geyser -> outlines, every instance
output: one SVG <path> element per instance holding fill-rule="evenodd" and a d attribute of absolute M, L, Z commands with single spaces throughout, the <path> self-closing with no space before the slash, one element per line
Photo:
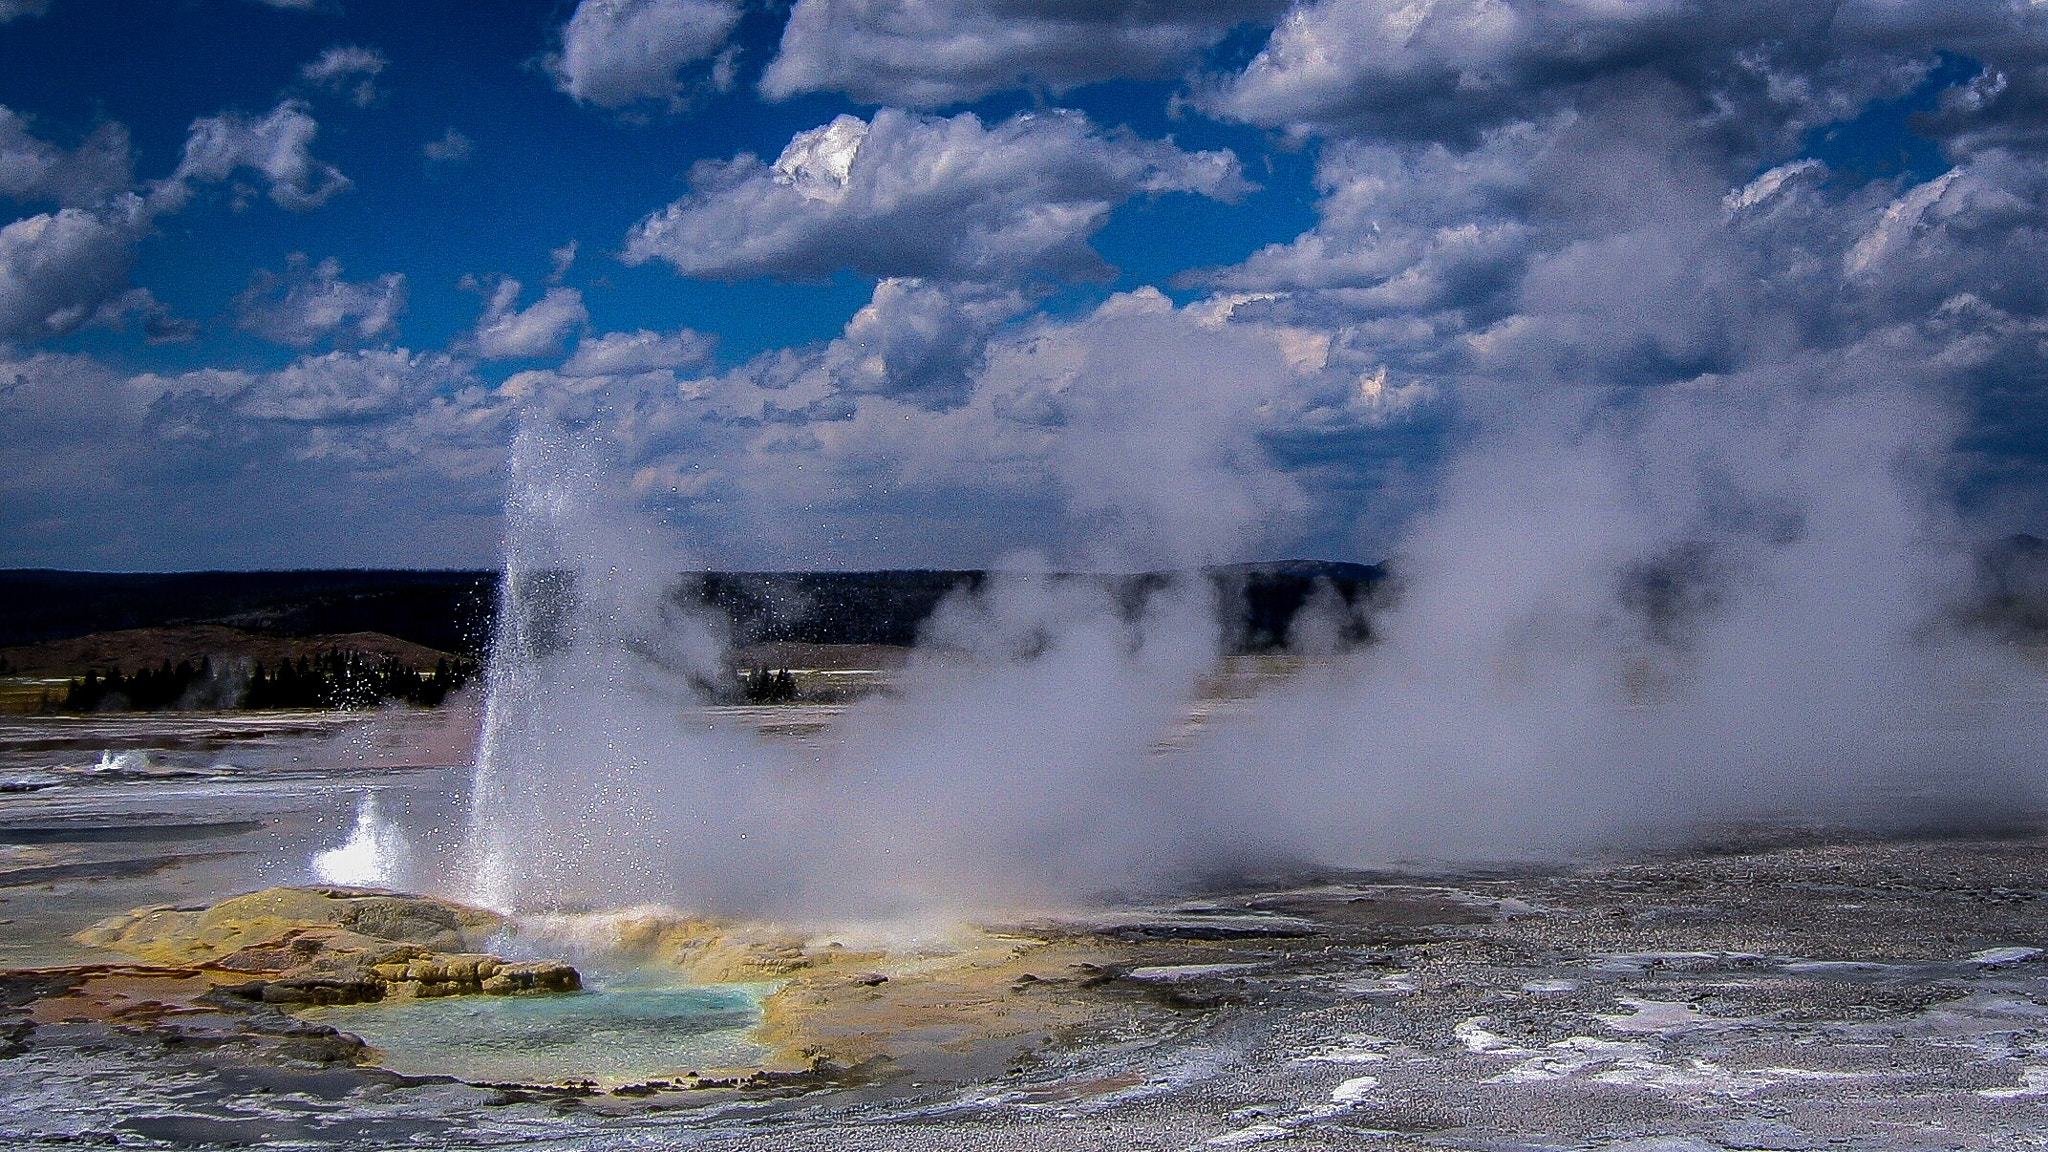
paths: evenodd
<path fill-rule="evenodd" d="M 399 883 L 412 865 L 411 851 L 401 831 L 383 817 L 376 791 L 365 791 L 360 797 L 350 835 L 342 845 L 315 854 L 310 864 L 316 878 L 326 883 L 357 887 L 388 887 Z"/>
<path fill-rule="evenodd" d="M 1960 623 L 1954 608 L 1971 580 L 1962 533 L 1906 461 L 1940 448 L 1953 422 L 1905 388 L 1840 383 L 1804 392 L 1769 378 L 1735 378 L 1614 408 L 1557 400 L 1542 419 L 1476 439 L 1448 465 L 1437 505 L 1414 524 L 1398 560 L 1403 597 L 1373 619 L 1373 644 L 1322 659 L 1230 720 L 1170 741 L 1223 648 L 1208 581 L 1166 581 L 1132 603 L 1100 581 L 1053 578 L 1028 559 L 941 606 L 896 693 L 851 706 L 822 745 L 779 744 L 697 707 L 721 672 L 721 623 L 671 594 L 686 561 L 610 487 L 596 447 L 532 425 L 517 441 L 501 609 L 470 816 L 468 897 L 501 909 L 578 908 L 656 902 L 706 911 L 831 919 L 974 910 L 1156 890 L 1235 866 L 1280 863 L 1353 866 L 1535 858 L 1682 837 L 1723 821 L 1772 820 L 1888 828 L 1930 823 L 2008 822 L 2037 812 L 2045 773 L 2041 672 Z M 1341 621 L 1306 622 L 1300 635 L 1337 635 Z"/>
<path fill-rule="evenodd" d="M 1206 581 L 1177 582 L 1153 590 L 1135 610 L 1098 583 L 1011 574 L 941 608 L 896 697 L 866 700 L 841 717 L 825 750 L 768 741 L 744 723 L 724 723 L 696 708 L 721 670 L 718 625 L 671 595 L 682 561 L 648 529 L 621 517 L 590 451 L 529 430 L 517 441 L 505 577 L 470 814 L 468 898 L 500 909 L 581 908 L 655 901 L 714 911 L 873 915 L 1057 898 L 1146 878 L 1155 851 L 1180 835 L 1169 763 L 1151 754 L 1217 656 L 1215 613 Z"/>

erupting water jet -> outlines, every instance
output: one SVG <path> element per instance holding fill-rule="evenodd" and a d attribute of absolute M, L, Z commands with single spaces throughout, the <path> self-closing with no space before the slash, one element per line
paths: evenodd
<path fill-rule="evenodd" d="M 314 874 L 322 882 L 351 887 L 391 887 L 401 882 L 410 870 L 411 850 L 402 832 L 383 817 L 376 791 L 365 791 L 360 798 L 350 836 L 342 845 L 317 853 L 311 863 Z"/>

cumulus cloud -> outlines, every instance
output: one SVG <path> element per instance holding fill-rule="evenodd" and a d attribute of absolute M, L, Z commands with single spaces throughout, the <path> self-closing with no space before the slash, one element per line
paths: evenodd
<path fill-rule="evenodd" d="M 734 0 L 582 0 L 560 31 L 560 50 L 547 56 L 544 63 L 559 90 L 577 100 L 615 110 L 643 100 L 663 101 L 676 108 L 683 104 L 683 67 L 716 56 L 741 18 L 741 5 Z"/>
<path fill-rule="evenodd" d="M 376 516 L 373 502 L 362 502 L 368 488 L 430 520 L 441 515 L 484 516 L 496 494 L 514 406 L 475 377 L 473 362 L 457 356 L 393 348 L 337 351 L 305 356 L 279 369 L 264 371 L 208 368 L 170 374 L 147 373 L 126 378 L 123 388 L 146 405 L 142 431 L 169 444 L 232 453 L 284 471 L 313 467 L 325 472 L 336 498 L 355 505 L 355 516 Z M 410 486 L 443 485 L 449 502 L 438 512 Z M 381 522 L 364 529 L 388 538 L 393 525 Z"/>
<path fill-rule="evenodd" d="M 1850 290 L 1845 310 L 1862 323 L 1937 323 L 1956 334 L 1952 355 L 1979 354 L 1989 331 L 2048 308 L 2048 292 L 2041 277 L 2048 276 L 2048 238 L 2033 224 L 2048 207 L 2048 170 L 2039 159 L 1999 149 L 1982 152 L 1931 181 L 1903 188 L 1868 189 L 1842 227 L 1841 270 Z M 1992 362 L 2007 364 L 2014 375 L 2000 390 L 2009 404 L 2034 357 L 2008 346 Z"/>
<path fill-rule="evenodd" d="M 33 340 L 66 334 L 91 321 L 109 301 L 120 295 L 134 259 L 134 246 L 148 227 L 149 216 L 138 197 L 130 196 L 103 210 L 68 208 L 33 215 L 0 227 L 0 340 Z"/>
<path fill-rule="evenodd" d="M 279 206 L 296 212 L 314 208 L 351 187 L 351 181 L 332 165 L 315 159 L 309 150 L 319 126 L 303 101 L 285 100 L 259 119 L 233 112 L 199 119 L 190 128 L 179 166 L 159 194 L 169 208 L 181 205 L 194 184 L 222 182 L 244 169 L 258 173 L 267 184 L 269 197 Z"/>
<path fill-rule="evenodd" d="M 26 16 L 40 16 L 47 13 L 50 0 L 0 0 L 0 24 L 4 24 L 18 18 Z"/>
<path fill-rule="evenodd" d="M 1487 6 L 1451 3 L 1406 8 L 1326 2 L 1297 10 L 1231 96 L 1278 96 L 1284 70 L 1288 105 L 1234 107 L 1255 122 L 1328 134 L 1318 157 L 1318 224 L 1231 267 L 1187 278 L 1245 297 L 1237 313 L 1326 330 L 1332 363 L 1355 366 L 1362 388 L 1448 398 L 1483 425 L 1507 426 L 1546 411 L 1588 421 L 1606 405 L 1659 404 L 1664 390 L 1713 390 L 1729 378 L 1773 379 L 1792 396 L 1867 386 L 1846 373 L 1895 356 L 1890 373 L 1926 382 L 1914 401 L 1964 415 L 1972 444 L 2021 445 L 2041 430 L 2028 401 L 2038 355 L 2017 335 L 2040 300 L 2041 243 L 2027 221 L 2043 209 L 2040 156 L 1997 107 L 2007 91 L 1987 76 L 2018 74 L 2043 48 L 2041 16 L 2013 8 L 1906 5 L 1846 9 L 1828 26 L 1802 5 L 1716 14 L 1689 3 L 1577 12 L 1569 5 Z M 1816 131 L 1924 82 L 1931 43 L 1965 45 L 1988 56 L 1976 78 L 1935 94 L 1938 112 L 1912 122 L 1946 142 L 1949 171 L 1862 178 L 1802 152 Z M 1969 467 L 2023 489 L 2037 470 L 2021 452 L 1994 464 L 1973 447 Z M 1938 433 L 1897 450 L 1960 462 Z M 1694 407 L 1703 435 L 1714 422 Z"/>
<path fill-rule="evenodd" d="M 541 299 L 521 310 L 518 305 L 523 287 L 519 281 L 508 278 L 499 280 L 471 338 L 476 353 L 487 359 L 530 358 L 558 353 L 568 335 L 588 322 L 589 315 L 579 290 L 557 286 L 548 288 Z"/>
<path fill-rule="evenodd" d="M 1412 148 L 1347 140 L 1331 144 L 1317 165 L 1319 225 L 1285 243 L 1266 246 L 1239 265 L 1205 279 L 1225 288 L 1253 291 L 1316 289 L 1342 292 L 1346 304 L 1360 310 L 1416 314 L 1438 309 L 1483 307 L 1514 283 L 1530 238 L 1527 210 L 1542 178 L 1539 163 L 1554 148 L 1562 122 L 1512 124 L 1486 134 L 1475 148 L 1460 150 L 1440 145 Z"/>
<path fill-rule="evenodd" d="M 580 241 L 572 239 L 565 244 L 550 250 L 550 272 L 548 278 L 548 283 L 559 283 L 566 275 L 575 262 L 581 247 Z"/>
<path fill-rule="evenodd" d="M 972 390 L 991 334 L 997 326 L 1027 310 L 1028 302 L 1022 294 L 1010 288 L 932 283 L 916 279 L 888 278 L 878 283 L 869 302 L 855 313 L 829 351 L 834 379 L 847 392 L 886 393 L 918 403 L 942 405 L 959 402 Z"/>
<path fill-rule="evenodd" d="M 292 254 L 282 276 L 261 269 L 253 276 L 249 287 L 235 299 L 238 326 L 276 343 L 305 348 L 329 338 L 369 342 L 394 337 L 408 295 L 405 275 L 389 272 L 368 282 L 343 281 L 340 261 L 330 257 L 313 266 L 303 254 Z"/>
<path fill-rule="evenodd" d="M 0 520 L 0 538 L 10 562 L 174 569 L 215 566 L 472 564 L 497 546 L 509 409 L 474 377 L 470 363 L 441 354 L 372 350 L 310 356 L 268 373 L 215 369 L 133 376 L 87 354 L 0 351 Z M 149 533 L 122 526 L 152 524 Z"/>
<path fill-rule="evenodd" d="M 423 399 L 423 393 L 438 380 L 463 374 L 461 363 L 445 356 L 414 353 L 405 349 L 336 351 L 307 357 L 275 371 L 204 369 L 171 375 L 143 374 L 131 380 L 131 387 L 154 400 L 202 398 L 222 405 L 235 416 L 310 425 L 334 422 L 359 422 L 369 417 L 387 416 Z"/>
<path fill-rule="evenodd" d="M 1862 273 L 1891 250 L 1910 242 L 1914 233 L 1921 230 L 1931 211 L 1941 204 L 1945 194 L 1961 175 L 1961 171 L 1952 169 L 1939 177 L 1911 189 L 1888 207 L 1875 226 L 1843 255 L 1844 273 L 1853 276 Z"/>
<path fill-rule="evenodd" d="M 234 397 L 237 408 L 248 416 L 308 423 L 350 420 L 390 413 L 419 400 L 419 392 L 437 377 L 460 373 L 454 361 L 444 357 L 396 349 L 330 353 L 305 359 L 274 372 L 252 375 Z"/>
<path fill-rule="evenodd" d="M 2048 146 L 2048 61 L 2039 50 L 2019 50 L 2025 42 L 2016 39 L 2002 51 L 1980 55 L 1981 71 L 1966 83 L 1941 92 L 1936 110 L 1919 119 L 1919 127 L 1940 141 L 1953 156 L 1961 157 L 1998 147 L 2036 153 Z"/>
<path fill-rule="evenodd" d="M 28 119 L 13 110 L 0 105 L 0 195 L 24 202 L 51 201 L 63 206 L 90 206 L 133 185 L 132 158 L 128 132 L 123 125 L 111 122 L 101 125 L 70 151 L 30 134 Z"/>
<path fill-rule="evenodd" d="M 1025 113 L 989 126 L 970 113 L 943 120 L 884 108 L 868 123 L 847 115 L 796 136 L 773 165 L 745 153 L 730 162 L 702 162 L 692 173 L 692 192 L 637 224 L 627 241 L 623 257 L 631 264 L 661 259 L 685 274 L 731 280 L 759 276 L 814 280 L 846 268 L 868 275 L 993 280 L 1043 273 L 1099 278 L 1108 271 L 1088 242 L 1117 205 L 1139 195 L 1183 191 L 1231 201 L 1248 189 L 1236 156 L 1228 151 L 1185 152 L 1170 141 L 1144 140 L 1126 130 L 1104 132 L 1078 113 Z"/>
<path fill-rule="evenodd" d="M 390 63 L 382 52 L 374 48 L 352 45 L 336 45 L 328 48 L 317 58 L 301 67 L 300 74 L 303 80 L 327 91 L 344 94 L 359 107 L 367 107 L 378 99 L 380 93 L 376 86 L 376 79 Z"/>
<path fill-rule="evenodd" d="M 837 340 L 805 349 L 771 352 L 712 376 L 667 370 L 586 380 L 563 370 L 522 373 L 505 385 L 524 401 L 603 433 L 638 491 L 658 502 L 669 500 L 703 546 L 731 563 L 889 565 L 991 561 L 1023 545 L 1045 547 L 1078 563 L 1145 566 L 1238 557 L 1299 527 L 1307 510 L 1301 484 L 1268 449 L 1264 438 L 1309 419 L 1312 405 L 1344 404 L 1349 382 L 1303 351 L 1290 332 L 1260 323 L 1223 321 L 1203 308 L 1178 309 L 1156 291 L 1120 295 L 1078 319 L 1016 316 L 1027 304 L 1000 290 L 887 281 Z"/>
<path fill-rule="evenodd" d="M 1401 4 L 1385 0 L 1314 0 L 1289 12 L 1259 55 L 1210 102 L 1222 114 L 1272 127 L 1362 119 L 1377 111 L 1394 120 L 1449 92 L 1471 102 L 1471 93 L 1512 88 L 1506 69 L 1528 45 L 1542 43 L 1529 23 L 1536 6 L 1515 6 L 1483 0 L 1447 0 L 1443 3 Z M 1612 7 L 1604 24 L 1636 23 L 1668 6 Z"/>
<path fill-rule="evenodd" d="M 194 122 L 177 169 L 169 178 L 151 183 L 146 196 L 135 194 L 128 134 L 120 124 L 104 124 L 69 151 L 31 134 L 23 116 L 0 107 L 0 194 L 28 202 L 55 201 L 63 207 L 17 219 L 0 230 L 0 339 L 34 340 L 64 335 L 91 322 L 119 327 L 138 319 L 147 338 L 158 341 L 189 340 L 194 330 L 145 291 L 128 289 L 127 278 L 139 243 L 159 218 L 187 206 L 197 184 L 224 181 L 240 170 L 253 169 L 269 182 L 272 199 L 289 209 L 313 208 L 349 185 L 334 167 L 313 160 L 307 149 L 318 127 L 299 102 L 287 101 L 256 121 L 231 113 Z M 237 202 L 251 190 L 237 188 Z"/>
<path fill-rule="evenodd" d="M 1724 71 L 1609 44 L 1663 42 L 1589 8 L 1585 66 L 1503 74 L 1507 97 L 1466 94 L 1456 123 L 1415 120 L 1390 137 L 1363 131 L 1371 116 L 1321 120 L 1316 227 L 1187 281 L 1218 293 L 1184 310 L 1142 293 L 1118 297 L 1082 329 L 1034 318 L 1001 278 L 963 276 L 951 251 L 916 264 L 857 233 L 871 218 L 911 221 L 907 193 L 881 197 L 862 185 L 879 126 L 848 118 L 797 136 L 774 165 L 743 159 L 699 169 L 691 195 L 645 223 L 631 243 L 697 274 L 825 275 L 845 266 L 886 278 L 839 339 L 649 393 L 632 408 L 650 490 L 710 493 L 750 524 L 789 525 L 753 540 L 798 562 L 817 552 L 887 564 L 867 539 L 944 503 L 949 545 L 990 555 L 1005 540 L 1110 541 L 1121 556 L 1182 532 L 1196 555 L 1227 555 L 1234 529 L 1214 531 L 1119 488 L 1118 451 L 1089 446 L 1092 432 L 1195 491 L 1210 471 L 1258 478 L 1244 488 L 1208 494 L 1229 522 L 1382 555 L 1439 475 L 1443 420 L 1499 429 L 1541 416 L 1558 469 L 1571 468 L 1573 427 L 1639 405 L 1709 423 L 1712 407 L 1676 398 L 1784 388 L 1795 420 L 1866 388 L 1861 374 L 1890 357 L 1927 392 L 1910 400 L 1926 415 L 1992 390 L 2006 401 L 1969 417 L 2004 442 L 2025 439 L 2034 368 L 2044 257 L 2029 221 L 2046 209 L 2037 156 L 1986 143 L 1931 182 L 1910 175 L 1858 183 L 1799 152 L 1815 127 L 1919 84 L 1927 61 L 1890 53 L 1914 23 L 1856 23 L 1836 39 L 1869 55 L 1847 70 L 1810 43 L 1778 44 L 1715 20 Z M 1116 367 L 1185 344 L 1250 385 L 1207 392 L 1202 366 L 1173 362 L 1189 393 Z M 1932 415 L 1928 437 L 1893 438 L 1886 453 L 1940 456 L 1944 425 Z M 1484 50 L 1423 28 L 1408 67 L 1424 68 L 1432 52 Z M 1192 406 L 1197 431 L 1155 447 L 1145 429 L 1178 420 Z M 1716 481 L 1672 463 L 1657 482 L 1696 492 Z M 745 449 L 710 449 L 704 427 L 744 429 Z M 1075 267 L 1032 255 L 1007 259 L 1010 268 Z M 1756 449 L 1753 424 L 1716 452 Z"/>
<path fill-rule="evenodd" d="M 189 343 L 199 336 L 201 329 L 197 322 L 176 315 L 168 304 L 160 300 L 148 288 L 131 288 L 99 305 L 87 324 L 104 326 L 119 331 L 125 331 L 132 327 L 139 331 L 147 343 L 154 345 Z"/>
<path fill-rule="evenodd" d="M 69 150 L 31 134 L 26 117 L 0 106 L 0 195 L 24 202 L 55 202 L 59 210 L 31 214 L 0 228 L 0 340 L 34 340 L 64 335 L 90 323 L 122 328 L 135 319 L 153 343 L 188 339 L 192 330 L 145 290 L 126 288 L 137 245 L 148 232 L 159 207 L 135 193 L 128 131 L 118 123 L 104 123 Z"/>
<path fill-rule="evenodd" d="M 468 137 L 451 127 L 444 134 L 441 138 L 422 145 L 421 152 L 427 161 L 434 164 L 453 165 L 464 163 L 470 159 L 474 150 L 474 142 Z"/>
<path fill-rule="evenodd" d="M 630 332 L 613 332 L 581 339 L 573 355 L 560 367 L 563 375 L 583 377 L 631 375 L 693 367 L 707 359 L 715 342 L 711 336 L 687 329 L 665 334 L 643 329 Z"/>
<path fill-rule="evenodd" d="M 1763 173 L 1747 184 L 1729 193 L 1723 200 L 1724 207 L 1731 215 L 1765 204 L 1794 181 L 1824 173 L 1827 166 L 1811 157 L 1779 165 Z"/>
<path fill-rule="evenodd" d="M 1961 196 L 1960 175 L 1902 191 L 1894 183 L 1855 187 L 1831 181 L 1818 159 L 1784 156 L 1758 174 L 1758 140 L 1776 135 L 1769 127 L 1737 131 L 1698 119 L 1696 97 L 1668 77 L 1630 73 L 1575 92 L 1568 104 L 1535 119 L 1510 119 L 1457 140 L 1338 139 L 1326 144 L 1318 159 L 1318 224 L 1292 241 L 1267 246 L 1236 266 L 1188 278 L 1249 297 L 1240 311 L 1329 331 L 1333 359 L 1358 365 L 1362 388 L 1384 378 L 1437 395 L 1504 405 L 1573 378 L 1585 386 L 1666 385 L 1847 338 L 1869 326 L 1899 323 L 1915 314 L 1896 298 L 1880 307 L 1879 282 L 1902 294 L 1912 280 L 1861 272 L 1959 234 L 1940 227 L 1945 215 L 1969 205 L 1971 220 L 2016 219 L 2011 166 L 1999 170 L 1998 184 Z M 1916 260 L 1922 306 L 1932 306 L 1959 278 Z M 1959 259 L 1998 232 L 1986 229 L 1970 244 L 1940 245 L 1946 259 Z"/>
<path fill-rule="evenodd" d="M 1003 90 L 1034 84 L 1058 92 L 1101 80 L 1160 77 L 1186 65 L 1240 24 L 1269 21 L 1285 7 L 1284 0 L 1201 0 L 1185 3 L 1127 0 L 1089 4 L 1020 4 L 986 0 L 798 0 L 785 27 L 779 51 L 761 78 L 762 95 L 779 100 L 810 92 L 837 91 L 864 102 L 929 108 L 969 101 Z"/>
<path fill-rule="evenodd" d="M 2004 49 L 2042 37 L 2045 18 L 2035 5 L 1902 3 L 1843 6 L 1823 0 L 1747 0 L 1737 3 L 1673 0 L 1644 4 L 1615 4 L 1586 0 L 1538 0 L 1510 5 L 1493 0 L 1309 0 L 1287 13 L 1262 51 L 1241 72 L 1218 74 L 1201 87 L 1197 100 L 1214 114 L 1287 131 L 1461 137 L 1549 104 L 1556 94 L 1597 79 L 1653 65 L 1696 89 L 1713 91 L 1730 110 L 1769 112 L 1777 127 L 1793 133 L 1844 116 L 1866 100 L 1908 88 L 1931 62 L 1933 44 L 1964 52 Z"/>

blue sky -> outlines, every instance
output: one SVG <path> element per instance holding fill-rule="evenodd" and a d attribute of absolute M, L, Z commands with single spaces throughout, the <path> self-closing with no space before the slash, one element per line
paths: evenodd
<path fill-rule="evenodd" d="M 344 0 L 0 0 L 0 208 L 0 444 L 0 564 L 117 568 L 490 564 L 499 546 L 508 447 L 520 426 L 575 428 L 622 508 L 664 524 L 703 563 L 771 567 L 987 564 L 1029 548 L 1064 562 L 1146 566 L 1309 554 L 1360 560 L 1395 554 L 1465 455 L 1542 429 L 1563 442 L 1652 419 L 1669 398 L 1718 389 L 1817 401 L 1898 386 L 1941 412 L 1939 438 L 1890 449 L 1922 461 L 1956 533 L 2040 529 L 2044 18 L 2031 3 L 1748 4 L 1349 0 L 1049 3 L 978 0 L 623 0 L 471 6 Z M 1724 443 L 1709 420 L 1691 447 Z"/>

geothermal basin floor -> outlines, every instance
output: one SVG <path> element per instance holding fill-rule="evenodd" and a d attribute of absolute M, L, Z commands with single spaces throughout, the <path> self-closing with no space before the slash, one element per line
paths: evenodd
<path fill-rule="evenodd" d="M 1812 831 L 1756 830 L 1713 847 L 1492 874 L 1333 874 L 1272 879 L 1149 907 L 1097 908 L 1001 927 L 1106 954 L 1086 980 L 1047 979 L 1014 995 L 1093 997 L 1100 1024 L 1009 1051 L 964 1039 L 879 1064 L 839 1084 L 789 1082 L 753 1090 L 561 1090 L 401 1076 L 312 1048 L 284 1058 L 206 1020 L 149 1024 L 36 1018 L 37 980 L 15 974 L 0 984 L 0 1147 L 190 1146 L 841 1149 L 1183 1149 L 1213 1147 L 1424 1149 L 1996 1149 L 2048 1147 L 2048 839 L 2035 832 L 2001 837 L 1855 839 Z M 151 760 L 44 772 L 34 790 L 0 793 L 0 910 L 11 966 L 92 961 L 62 939 L 112 909 L 211 898 L 293 878 L 280 856 L 345 827 L 352 795 L 386 787 L 394 812 L 449 785 L 430 765 L 395 763 L 389 738 L 352 742 L 302 719 L 295 735 L 180 735 Z M 52 752 L 0 747 L 19 776 Z"/>

